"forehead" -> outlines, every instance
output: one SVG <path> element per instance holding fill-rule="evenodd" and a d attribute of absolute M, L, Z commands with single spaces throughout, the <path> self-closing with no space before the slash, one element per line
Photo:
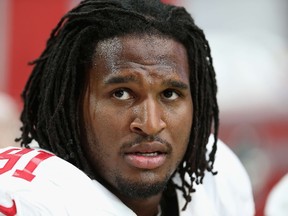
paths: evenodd
<path fill-rule="evenodd" d="M 106 58 L 117 55 L 122 54 L 124 55 L 126 50 L 132 49 L 140 51 L 139 55 L 144 54 L 143 51 L 149 52 L 150 50 L 155 55 L 171 54 L 173 53 L 177 55 L 180 51 L 182 55 L 187 55 L 185 47 L 179 42 L 167 36 L 157 35 L 151 35 L 145 34 L 143 35 L 130 35 L 118 37 L 115 37 L 108 39 L 103 40 L 98 43 L 96 47 L 96 55 Z"/>
<path fill-rule="evenodd" d="M 156 35 L 128 35 L 126 36 L 116 37 L 100 41 L 96 46 L 95 53 L 93 59 L 93 65 L 94 71 L 99 73 L 100 77 L 104 73 L 116 73 L 126 68 L 143 68 L 143 70 L 154 67 L 154 71 L 161 67 L 161 70 L 158 70 L 158 74 L 165 71 L 167 76 L 167 72 L 179 73 L 186 76 L 189 75 L 188 59 L 186 49 L 180 42 L 168 37 Z"/>

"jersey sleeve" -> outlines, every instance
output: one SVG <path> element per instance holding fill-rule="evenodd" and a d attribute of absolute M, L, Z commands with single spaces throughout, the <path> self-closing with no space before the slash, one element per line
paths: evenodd
<path fill-rule="evenodd" d="M 220 140 L 218 140 L 217 148 L 217 152 L 215 158 L 214 170 L 218 173 L 215 176 L 208 172 L 206 182 L 207 187 L 205 189 L 209 191 L 212 194 L 211 197 L 214 197 L 215 204 L 219 210 L 221 216 L 243 216 L 241 215 L 253 216 L 255 213 L 255 208 L 253 194 L 250 179 L 244 167 L 239 159 L 231 149 L 225 144 Z M 210 186 L 209 185 L 210 180 Z"/>
<path fill-rule="evenodd" d="M 255 212 L 254 202 L 250 180 L 241 162 L 231 149 L 220 140 L 217 141 L 217 149 L 213 171 L 217 172 L 216 176 L 209 172 L 206 172 L 202 184 L 194 184 L 196 191 L 192 195 L 192 200 L 188 205 L 186 210 L 180 212 L 180 215 L 185 216 L 191 215 L 196 216 L 208 215 L 211 216 L 254 216 Z M 181 190 L 177 190 L 177 194 L 179 206 L 179 209 L 183 208 L 186 202 L 183 198 Z M 211 150 L 214 139 L 210 137 L 207 147 L 207 156 Z M 179 178 L 175 180 L 179 185 Z M 190 178 L 186 176 L 188 182 Z"/>
<path fill-rule="evenodd" d="M 50 185 L 48 179 L 44 181 L 43 180 L 39 181 L 41 177 L 41 164 L 46 162 L 50 159 L 56 156 L 48 152 L 29 149 L 25 149 L 13 147 L 9 147 L 0 150 L 0 215 L 12 216 L 17 215 L 17 216 L 32 215 L 67 215 L 63 206 L 55 200 L 55 195 L 58 195 L 55 187 L 51 183 Z M 40 168 L 40 175 L 38 169 Z"/>
<path fill-rule="evenodd" d="M 268 195 L 264 210 L 266 216 L 271 216 L 275 215 L 280 216 L 284 216 L 288 214 L 288 195 L 287 197 L 288 191 L 288 173 L 284 175 L 280 180 L 272 189 Z"/>
<path fill-rule="evenodd" d="M 36 215 L 51 216 L 59 215 L 64 216 L 94 215 L 109 216 L 119 216 L 118 212 L 123 212 L 119 215 L 132 216 L 136 215 L 129 209 L 115 196 L 103 186 L 99 183 L 90 179 L 86 174 L 73 165 L 49 152 L 39 149 L 29 149 L 23 148 L 9 147 L 4 149 L 0 149 L 0 216 L 32 216 Z"/>

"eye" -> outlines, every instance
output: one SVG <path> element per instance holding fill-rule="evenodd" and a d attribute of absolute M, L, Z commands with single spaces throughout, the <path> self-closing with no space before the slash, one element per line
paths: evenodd
<path fill-rule="evenodd" d="M 128 90 L 123 89 L 119 89 L 115 91 L 114 90 L 113 97 L 119 100 L 128 100 L 132 98 L 132 97 Z"/>
<path fill-rule="evenodd" d="M 162 94 L 165 99 L 170 100 L 177 100 L 175 99 L 179 98 L 179 94 L 174 90 L 168 89 L 169 90 L 165 90 Z"/>

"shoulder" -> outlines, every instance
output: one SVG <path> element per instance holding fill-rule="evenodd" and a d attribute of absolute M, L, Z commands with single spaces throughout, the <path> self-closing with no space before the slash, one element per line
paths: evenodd
<path fill-rule="evenodd" d="M 265 209 L 265 214 L 268 215 L 273 215 L 282 216 L 287 215 L 288 209 L 288 172 L 287 174 L 283 176 L 280 180 L 272 189 L 267 199 Z"/>
<path fill-rule="evenodd" d="M 71 164 L 62 159 L 58 157 L 54 154 L 45 150 L 38 148 L 30 148 L 10 147 L 0 149 L 0 160 L 2 165 L 0 171 L 0 178 L 10 178 L 22 182 L 22 181 L 33 185 L 37 184 L 41 181 L 45 180 L 54 181 L 62 181 L 62 179 L 67 179 L 72 175 L 79 176 L 80 170 Z M 59 175 L 60 172 L 63 175 Z M 84 175 L 83 173 L 80 177 Z"/>
<path fill-rule="evenodd" d="M 12 147 L 0 149 L 0 215 L 5 214 L 5 211 L 17 211 L 17 215 L 82 215 L 94 213 L 105 215 L 112 215 L 103 206 L 97 189 L 90 178 L 84 173 L 76 167 L 51 153 L 41 149 L 31 149 Z"/>
<path fill-rule="evenodd" d="M 227 216 L 238 216 L 245 215 L 250 216 L 254 215 L 254 202 L 250 180 L 245 169 L 239 159 L 229 147 L 220 140 L 217 140 L 217 151 L 215 157 L 214 170 L 218 173 L 214 175 L 209 172 L 206 172 L 202 184 L 195 185 L 196 192 L 192 194 L 192 201 L 188 204 L 187 212 L 192 213 L 195 215 L 204 215 Z M 207 149 L 207 155 L 211 151 L 214 140 L 214 138 L 210 137 Z M 183 199 L 179 196 L 178 196 L 179 200 Z M 185 213 L 181 215 L 190 215 Z M 183 203 L 183 201 L 179 201 Z"/>
<path fill-rule="evenodd" d="M 50 165 L 51 158 L 56 158 L 56 156 L 48 152 L 39 149 L 39 150 L 15 147 L 8 147 L 0 150 L 0 204 L 0 212 L 5 213 L 5 208 L 15 211 L 19 215 L 30 214 L 28 215 L 44 214 L 51 215 L 55 213 L 65 215 L 65 209 L 61 208 L 52 198 L 53 194 L 57 194 L 53 185 L 54 184 L 49 183 L 50 179 L 45 179 L 44 176 L 46 175 L 45 171 L 47 168 L 47 164 Z M 46 168 L 42 168 L 46 166 Z"/>
<path fill-rule="evenodd" d="M 226 215 L 254 215 L 254 202 L 251 183 L 248 175 L 244 167 L 239 159 L 231 149 L 224 143 L 220 140 L 218 140 L 217 147 L 217 151 L 215 159 L 214 170 L 217 171 L 217 175 L 213 176 L 209 173 L 207 175 L 206 182 L 204 179 L 204 185 L 214 185 L 214 195 L 219 201 L 218 205 L 220 209 L 225 209 Z"/>
<path fill-rule="evenodd" d="M 217 173 L 216 178 L 222 178 L 233 183 L 237 184 L 239 186 L 237 187 L 242 186 L 246 188 L 250 188 L 250 180 L 248 176 L 247 172 L 242 163 L 238 157 L 225 143 L 218 139 L 217 144 L 217 151 L 215 157 L 214 170 L 219 173 Z M 211 147 L 209 147 L 213 145 L 210 137 L 208 147 L 208 152 L 210 152 Z"/>

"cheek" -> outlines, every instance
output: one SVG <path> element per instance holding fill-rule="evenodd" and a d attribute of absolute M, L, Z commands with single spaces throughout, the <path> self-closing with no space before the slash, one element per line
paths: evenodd
<path fill-rule="evenodd" d="M 173 143 L 176 143 L 177 146 L 175 148 L 180 152 L 186 151 L 187 145 L 189 141 L 192 125 L 193 115 L 192 102 L 187 105 L 188 106 L 183 106 L 175 113 L 170 114 L 167 120 L 169 127 L 170 133 L 172 137 Z"/>
<path fill-rule="evenodd" d="M 111 118 L 103 109 L 99 109 L 99 105 L 95 106 L 90 106 L 84 114 L 85 118 L 85 125 L 87 141 L 86 146 L 86 152 L 89 159 L 95 170 L 101 175 L 103 175 L 104 171 L 107 167 L 111 166 L 110 162 L 112 162 L 106 158 L 112 158 L 113 152 L 113 145 L 115 142 L 115 132 L 111 129 L 113 126 L 113 122 Z"/>
<path fill-rule="evenodd" d="M 170 112 L 170 117 L 173 117 L 175 122 L 177 122 L 177 126 L 181 125 L 180 126 L 180 128 L 184 128 L 186 129 L 191 128 L 192 124 L 193 114 L 193 109 L 192 100 L 190 99 L 183 103 L 183 104 L 178 106 L 173 112 Z"/>
<path fill-rule="evenodd" d="M 100 101 L 96 103 L 90 103 L 89 110 L 86 115 L 87 117 L 86 122 L 89 122 L 89 130 L 94 132 L 94 136 L 96 136 L 98 141 L 104 145 L 108 146 L 120 140 L 122 134 L 124 130 L 127 126 L 125 123 L 127 119 L 127 114 L 120 110 L 112 107 L 108 104 Z"/>

